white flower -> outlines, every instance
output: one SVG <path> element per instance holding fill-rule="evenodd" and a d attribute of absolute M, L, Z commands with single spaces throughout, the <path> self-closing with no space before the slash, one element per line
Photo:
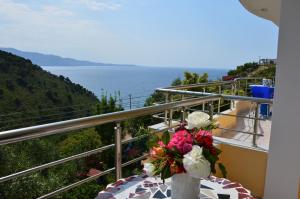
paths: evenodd
<path fill-rule="evenodd" d="M 209 115 L 203 112 L 199 111 L 196 111 L 188 115 L 187 121 L 188 123 L 188 127 L 189 129 L 196 128 L 203 128 L 208 126 L 211 122 L 209 119 L 210 117 Z"/>
<path fill-rule="evenodd" d="M 151 163 L 144 163 L 144 170 L 148 176 L 154 176 L 154 174 L 155 166 Z"/>
<path fill-rule="evenodd" d="M 183 160 L 183 165 L 188 174 L 192 177 L 197 178 L 208 177 L 211 171 L 209 161 L 205 159 L 205 158 L 202 154 L 202 149 L 200 146 L 196 145 L 194 145 L 192 149 L 189 153 L 185 154 Z"/>

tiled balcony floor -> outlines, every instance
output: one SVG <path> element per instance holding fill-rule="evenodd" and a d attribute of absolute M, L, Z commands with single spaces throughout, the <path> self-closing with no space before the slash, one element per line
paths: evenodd
<path fill-rule="evenodd" d="M 270 136 L 271 132 L 271 127 L 272 121 L 271 123 L 271 118 L 269 118 L 265 120 L 259 120 L 258 125 L 258 134 L 264 135 L 262 136 L 257 136 L 257 146 L 265 150 L 269 149 Z M 247 134 L 241 132 L 227 131 L 223 131 L 222 135 L 221 137 L 234 139 L 235 140 L 240 142 L 243 143 L 251 145 L 253 140 L 253 135 Z M 237 124 L 235 128 L 235 130 L 247 132 L 252 133 L 254 132 L 254 120 L 249 118 L 237 118 Z M 250 112 L 252 113 L 247 113 L 243 115 L 249 117 L 254 117 L 254 112 Z"/>

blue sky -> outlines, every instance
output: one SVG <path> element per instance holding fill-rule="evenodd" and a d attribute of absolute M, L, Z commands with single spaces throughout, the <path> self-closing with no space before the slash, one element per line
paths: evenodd
<path fill-rule="evenodd" d="M 273 23 L 257 17 L 246 11 L 237 0 L 120 0 L 0 0 L 0 47 L 12 47 L 23 50 L 53 54 L 80 59 L 104 62 L 134 64 L 153 66 L 211 67 L 216 68 L 231 68 L 249 61 L 256 61 L 259 57 L 276 58 L 278 29 Z"/>

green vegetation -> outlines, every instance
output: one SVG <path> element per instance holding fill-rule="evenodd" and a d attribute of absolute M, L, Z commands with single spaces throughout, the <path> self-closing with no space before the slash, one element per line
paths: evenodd
<path fill-rule="evenodd" d="M 268 79 L 272 79 L 275 78 L 276 69 L 276 65 L 270 65 L 266 66 L 262 66 L 251 75 L 254 77 L 263 77 Z"/>
<path fill-rule="evenodd" d="M 232 70 L 231 69 L 228 73 L 229 76 L 242 77 L 246 77 L 248 76 L 253 72 L 259 68 L 259 64 L 255 62 L 251 62 L 253 63 L 246 63 L 243 65 L 237 66 L 236 69 Z"/>
<path fill-rule="evenodd" d="M 101 114 L 123 110 L 121 106 L 117 104 L 117 97 L 112 97 L 102 96 L 100 100 L 92 93 L 81 86 L 73 83 L 68 78 L 53 75 L 43 70 L 38 66 L 31 63 L 30 61 L 6 52 L 0 51 L 0 131 L 10 129 L 64 120 L 96 114 Z M 36 166 L 90 150 L 109 144 L 113 143 L 114 137 L 114 128 L 115 124 L 111 123 L 82 130 L 38 139 L 0 146 L 0 176 L 4 176 Z M 91 168 L 101 171 L 114 167 L 114 150 L 109 150 L 102 153 L 93 155 L 46 169 L 2 183 L 0 187 L 0 198 L 26 199 L 35 198 L 85 178 Z M 57 196 L 57 198 L 94 198 L 106 185 L 114 180 L 114 173 L 102 177 L 95 181 L 83 185 L 64 194 Z M 140 119 L 121 123 L 125 134 L 132 136 L 145 134 L 149 132 L 143 127 L 149 125 L 152 121 L 151 117 L 145 117 Z M 125 153 L 130 155 L 124 155 L 124 162 L 136 157 L 136 155 L 141 155 L 147 147 L 145 138 L 132 144 L 123 145 Z M 129 165 L 123 170 L 124 175 L 131 175 L 140 171 L 142 166 L 134 165 Z"/>
<path fill-rule="evenodd" d="M 228 76 L 239 77 L 262 77 L 270 79 L 273 79 L 275 76 L 276 69 L 276 65 L 275 64 L 261 65 L 255 62 L 251 62 L 253 63 L 245 63 L 244 65 L 238 66 L 234 70 L 230 70 L 228 73 Z"/>
<path fill-rule="evenodd" d="M 69 79 L 62 76 L 56 76 L 43 70 L 38 66 L 32 64 L 30 60 L 25 59 L 6 52 L 0 51 L 0 126 L 1 130 L 52 122 L 77 117 L 89 115 L 94 112 L 93 106 L 99 101 L 94 94 L 81 86 L 81 85 L 72 83 Z"/>

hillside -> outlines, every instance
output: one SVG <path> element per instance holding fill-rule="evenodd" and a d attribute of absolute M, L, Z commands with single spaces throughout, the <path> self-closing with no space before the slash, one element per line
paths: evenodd
<path fill-rule="evenodd" d="M 97 97 L 91 92 L 84 88 L 80 85 L 72 83 L 69 79 L 62 76 L 56 76 L 45 71 L 37 65 L 32 64 L 32 62 L 21 57 L 0 50 L 0 123 L 0 129 L 12 128 L 31 125 L 38 124 L 82 116 L 89 114 L 93 111 L 92 106 L 98 102 Z"/>
<path fill-rule="evenodd" d="M 276 67 L 277 66 L 273 64 L 265 65 L 259 65 L 258 63 L 254 62 L 250 63 L 246 63 L 243 65 L 237 66 L 236 69 L 235 69 L 228 71 L 228 76 L 237 77 L 262 77 L 266 78 L 271 79 L 275 77 Z"/>
<path fill-rule="evenodd" d="M 93 114 L 100 114 L 124 110 L 120 106 L 116 104 L 116 98 L 103 96 L 99 101 L 95 95 L 81 86 L 73 83 L 67 78 L 53 75 L 43 70 L 39 66 L 32 64 L 31 61 L 4 51 L 0 51 L 0 131 L 41 124 L 81 117 Z M 66 133 L 49 136 L 38 139 L 34 139 L 0 146 L 0 176 L 5 176 L 20 171 L 57 160 L 98 148 L 104 145 L 113 143 L 114 137 L 114 123 L 110 123 L 91 128 L 83 129 Z M 114 156 L 110 156 L 112 152 L 109 151 L 101 155 L 97 154 L 74 161 L 69 162 L 8 181 L 0 184 L 0 198 L 29 199 L 33 199 L 55 190 L 83 179 L 88 176 L 89 169 L 105 170 L 114 167 Z M 87 183 L 58 196 L 57 198 L 81 198 L 83 199 L 94 198 L 100 190 L 104 189 L 105 184 L 111 183 L 113 178 L 113 174 L 109 174 L 104 176 L 98 181 Z M 123 170 L 124 175 L 128 175 L 136 169 L 136 165 L 130 165 Z M 133 124 L 138 124 L 133 119 Z M 123 161 L 128 161 L 131 156 Z M 131 144 L 131 148 L 137 146 Z M 125 144 L 124 148 L 129 148 Z M 124 126 L 124 129 L 129 128 Z"/>
<path fill-rule="evenodd" d="M 22 51 L 12 48 L 0 48 L 0 50 L 7 52 L 23 57 L 32 61 L 32 63 L 42 66 L 121 66 L 120 64 L 102 63 L 87 61 L 79 60 L 71 58 L 66 58 L 55 55 L 51 55 L 33 52 L 28 52 Z M 122 64 L 122 66 L 133 66 L 135 65 L 130 65 Z"/>

